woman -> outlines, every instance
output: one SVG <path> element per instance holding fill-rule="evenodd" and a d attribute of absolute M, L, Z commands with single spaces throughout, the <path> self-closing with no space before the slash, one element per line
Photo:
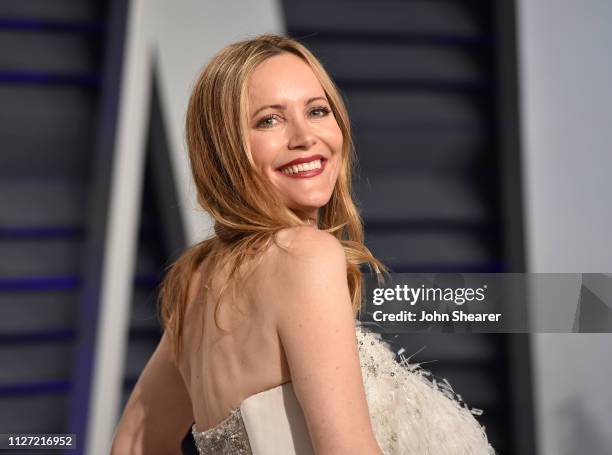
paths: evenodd
<path fill-rule="evenodd" d="M 167 272 L 160 296 L 164 337 L 133 390 L 115 435 L 113 453 L 178 453 L 181 439 L 190 424 L 200 453 L 290 454 L 491 453 L 483 431 L 470 414 L 412 370 L 398 365 L 380 338 L 354 325 L 361 301 L 361 263 L 379 274 L 386 270 L 364 245 L 361 221 L 351 198 L 350 186 L 353 151 L 347 112 L 334 84 L 315 57 L 295 40 L 275 35 L 264 35 L 227 46 L 210 61 L 196 81 L 188 106 L 186 133 L 192 171 L 201 206 L 215 219 L 215 236 L 189 249 Z M 426 429 L 433 422 L 451 427 Z"/>

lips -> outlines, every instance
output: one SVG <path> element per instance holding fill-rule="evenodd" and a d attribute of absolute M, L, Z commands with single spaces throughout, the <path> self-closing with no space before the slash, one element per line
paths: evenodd
<path fill-rule="evenodd" d="M 321 155 L 314 155 L 312 156 L 300 158 L 293 160 L 278 168 L 276 170 L 285 176 L 293 178 L 307 178 L 316 176 L 323 172 L 327 160 Z"/>
<path fill-rule="evenodd" d="M 278 168 L 277 169 L 277 170 L 281 170 L 287 167 L 300 164 L 309 163 L 318 159 L 322 161 L 326 160 L 322 155 L 319 154 L 306 157 L 298 158 L 287 163 L 286 163 Z"/>

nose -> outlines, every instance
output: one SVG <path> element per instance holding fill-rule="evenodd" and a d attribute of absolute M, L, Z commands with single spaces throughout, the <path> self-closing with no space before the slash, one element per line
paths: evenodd
<path fill-rule="evenodd" d="M 291 122 L 290 133 L 288 147 L 291 150 L 297 149 L 300 150 L 307 150 L 316 144 L 317 140 L 316 136 L 313 133 L 307 121 L 302 119 Z"/>

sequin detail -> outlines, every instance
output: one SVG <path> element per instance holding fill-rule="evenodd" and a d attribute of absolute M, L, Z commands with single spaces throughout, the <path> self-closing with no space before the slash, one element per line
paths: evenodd
<path fill-rule="evenodd" d="M 239 408 L 234 408 L 225 419 L 215 426 L 203 432 L 198 432 L 195 424 L 192 425 L 192 433 L 197 448 L 200 455 L 251 455 L 252 453 L 248 437 L 242 416 Z"/>

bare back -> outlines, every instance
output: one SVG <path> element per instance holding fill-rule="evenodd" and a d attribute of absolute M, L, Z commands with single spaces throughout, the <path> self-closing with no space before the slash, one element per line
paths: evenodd
<path fill-rule="evenodd" d="M 189 300 L 184 319 L 183 345 L 184 351 L 179 363 L 179 369 L 187 387 L 191 399 L 196 426 L 201 431 L 211 428 L 220 422 L 247 397 L 287 382 L 291 380 L 285 354 L 282 348 L 272 311 L 267 311 L 265 303 L 258 299 L 258 288 L 265 285 L 265 261 L 252 269 L 252 273 L 239 281 L 234 295 L 230 292 L 225 293 L 216 317 L 222 330 L 215 324 L 214 315 L 219 290 L 229 274 L 228 266 L 215 270 L 208 270 L 209 259 L 205 259 L 190 281 Z M 209 273 L 213 273 L 211 285 L 207 290 L 204 286 L 204 279 Z"/>

